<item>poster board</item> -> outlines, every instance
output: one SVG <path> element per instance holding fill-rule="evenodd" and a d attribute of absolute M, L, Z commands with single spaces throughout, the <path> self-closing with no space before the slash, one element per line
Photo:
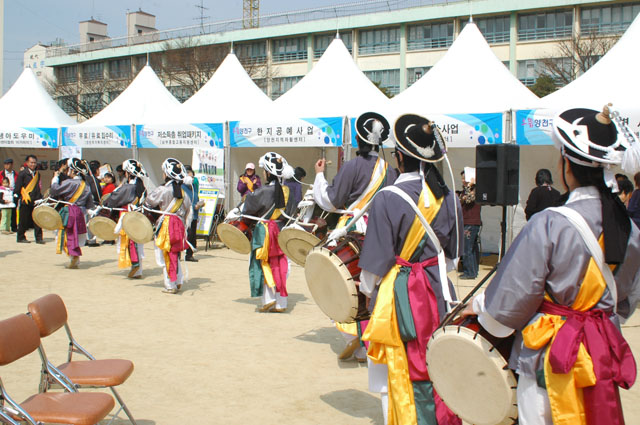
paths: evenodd
<path fill-rule="evenodd" d="M 220 198 L 220 193 L 219 189 L 211 187 L 200 187 L 199 192 L 199 199 L 205 202 L 204 206 L 199 211 L 196 230 L 196 236 L 210 236 L 210 233 L 217 208 L 218 201 Z"/>

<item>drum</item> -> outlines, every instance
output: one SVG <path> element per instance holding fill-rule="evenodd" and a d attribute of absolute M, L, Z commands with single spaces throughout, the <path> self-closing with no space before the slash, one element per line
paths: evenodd
<path fill-rule="evenodd" d="M 132 211 L 125 213 L 122 223 L 122 227 L 124 231 L 130 239 L 137 243 L 143 244 L 152 240 L 154 235 L 154 226 L 157 220 L 160 215 L 156 213 L 152 213 L 145 210 L 145 214 L 137 211 Z"/>
<path fill-rule="evenodd" d="M 242 219 L 240 220 L 226 221 L 217 225 L 217 231 L 219 239 L 231 250 L 240 254 L 249 254 L 251 251 L 251 245 L 252 233 L 255 223 Z"/>
<path fill-rule="evenodd" d="M 358 291 L 355 282 L 359 277 L 361 270 L 358 265 L 364 235 L 356 233 L 349 233 L 332 248 L 329 244 L 313 248 L 305 260 L 305 276 L 309 289 L 314 300 L 325 314 L 334 321 L 344 323 L 350 323 L 357 320 L 367 320 L 369 315 L 366 306 L 366 297 Z"/>
<path fill-rule="evenodd" d="M 48 205 L 41 205 L 36 207 L 35 207 L 32 213 L 32 218 L 36 225 L 46 230 L 56 230 L 62 228 L 62 220 L 60 215 L 57 210 L 52 207 Z"/>
<path fill-rule="evenodd" d="M 306 258 L 310 251 L 322 241 L 327 235 L 327 222 L 322 218 L 313 218 L 307 223 L 298 223 L 287 226 L 279 233 L 278 242 L 280 247 L 287 257 L 300 266 L 305 266 Z M 315 224 L 315 228 L 308 225 L 306 224 Z"/>
<path fill-rule="evenodd" d="M 96 235 L 99 238 L 108 241 L 116 240 L 118 235 L 115 232 L 115 228 L 117 224 L 119 213 L 120 212 L 108 209 L 101 209 L 98 214 L 98 215 L 90 219 L 87 225 L 92 234 Z"/>
<path fill-rule="evenodd" d="M 433 333 L 427 346 L 426 359 L 430 377 L 437 392 L 445 403 L 452 411 L 466 422 L 481 425 L 510 425 L 516 423 L 517 413 L 517 403 L 516 392 L 517 382 L 514 374 L 507 366 L 514 336 L 502 339 L 494 337 L 484 330 L 478 322 L 476 317 L 466 319 L 460 323 L 439 328 Z"/>

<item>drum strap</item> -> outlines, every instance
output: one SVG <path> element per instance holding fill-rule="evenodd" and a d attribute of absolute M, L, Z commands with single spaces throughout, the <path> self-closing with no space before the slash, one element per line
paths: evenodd
<path fill-rule="evenodd" d="M 409 204 L 422 224 L 430 240 L 436 248 L 438 260 L 439 276 L 442 289 L 442 293 L 447 305 L 447 310 L 449 311 L 453 300 L 448 283 L 445 255 L 439 240 L 433 229 L 416 204 L 409 195 L 398 187 L 392 185 L 381 189 L 380 192 L 387 191 L 394 193 L 399 196 Z"/>
<path fill-rule="evenodd" d="M 80 197 L 84 191 L 86 184 L 83 180 L 78 187 L 71 198 L 69 200 L 70 203 L 75 203 Z"/>
<path fill-rule="evenodd" d="M 607 285 L 607 287 L 613 299 L 613 312 L 617 313 L 617 288 L 613 274 L 611 270 L 605 262 L 603 252 L 595 236 L 584 218 L 576 211 L 567 207 L 548 208 L 565 216 L 568 220 L 578 231 L 591 254 Z"/>

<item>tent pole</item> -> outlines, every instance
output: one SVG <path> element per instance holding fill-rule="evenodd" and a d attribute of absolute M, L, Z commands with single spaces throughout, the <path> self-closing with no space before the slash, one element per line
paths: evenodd
<path fill-rule="evenodd" d="M 231 195 L 230 189 L 231 185 L 230 183 L 231 173 L 230 142 L 229 127 L 229 123 L 227 120 L 224 124 L 223 138 L 224 172 L 223 170 L 224 182 L 225 198 L 224 203 L 224 207 L 226 211 L 230 211 Z"/>
<path fill-rule="evenodd" d="M 136 125 L 132 123 L 131 129 L 132 127 L 131 139 L 132 137 L 132 150 L 133 156 L 135 160 L 139 161 L 139 154 L 137 144 L 136 129 Z"/>

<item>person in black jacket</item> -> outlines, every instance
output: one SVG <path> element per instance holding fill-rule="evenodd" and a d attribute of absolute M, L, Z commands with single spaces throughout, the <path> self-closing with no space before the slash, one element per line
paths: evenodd
<path fill-rule="evenodd" d="M 33 222 L 32 215 L 36 200 L 42 199 L 40 184 L 40 175 L 37 169 L 37 157 L 34 155 L 28 155 L 25 159 L 25 167 L 18 175 L 16 179 L 14 191 L 14 198 L 19 202 L 17 210 L 18 216 L 17 243 L 28 243 L 25 234 L 28 229 L 33 228 L 36 241 L 39 244 L 44 244 L 43 238 L 42 229 Z"/>
<path fill-rule="evenodd" d="M 561 196 L 559 192 L 551 186 L 553 183 L 551 173 L 548 169 L 541 169 L 536 172 L 535 182 L 537 187 L 531 191 L 526 204 L 525 213 L 527 221 L 530 220 L 533 215 L 549 207 L 559 206 L 561 202 L 560 199 Z"/>

